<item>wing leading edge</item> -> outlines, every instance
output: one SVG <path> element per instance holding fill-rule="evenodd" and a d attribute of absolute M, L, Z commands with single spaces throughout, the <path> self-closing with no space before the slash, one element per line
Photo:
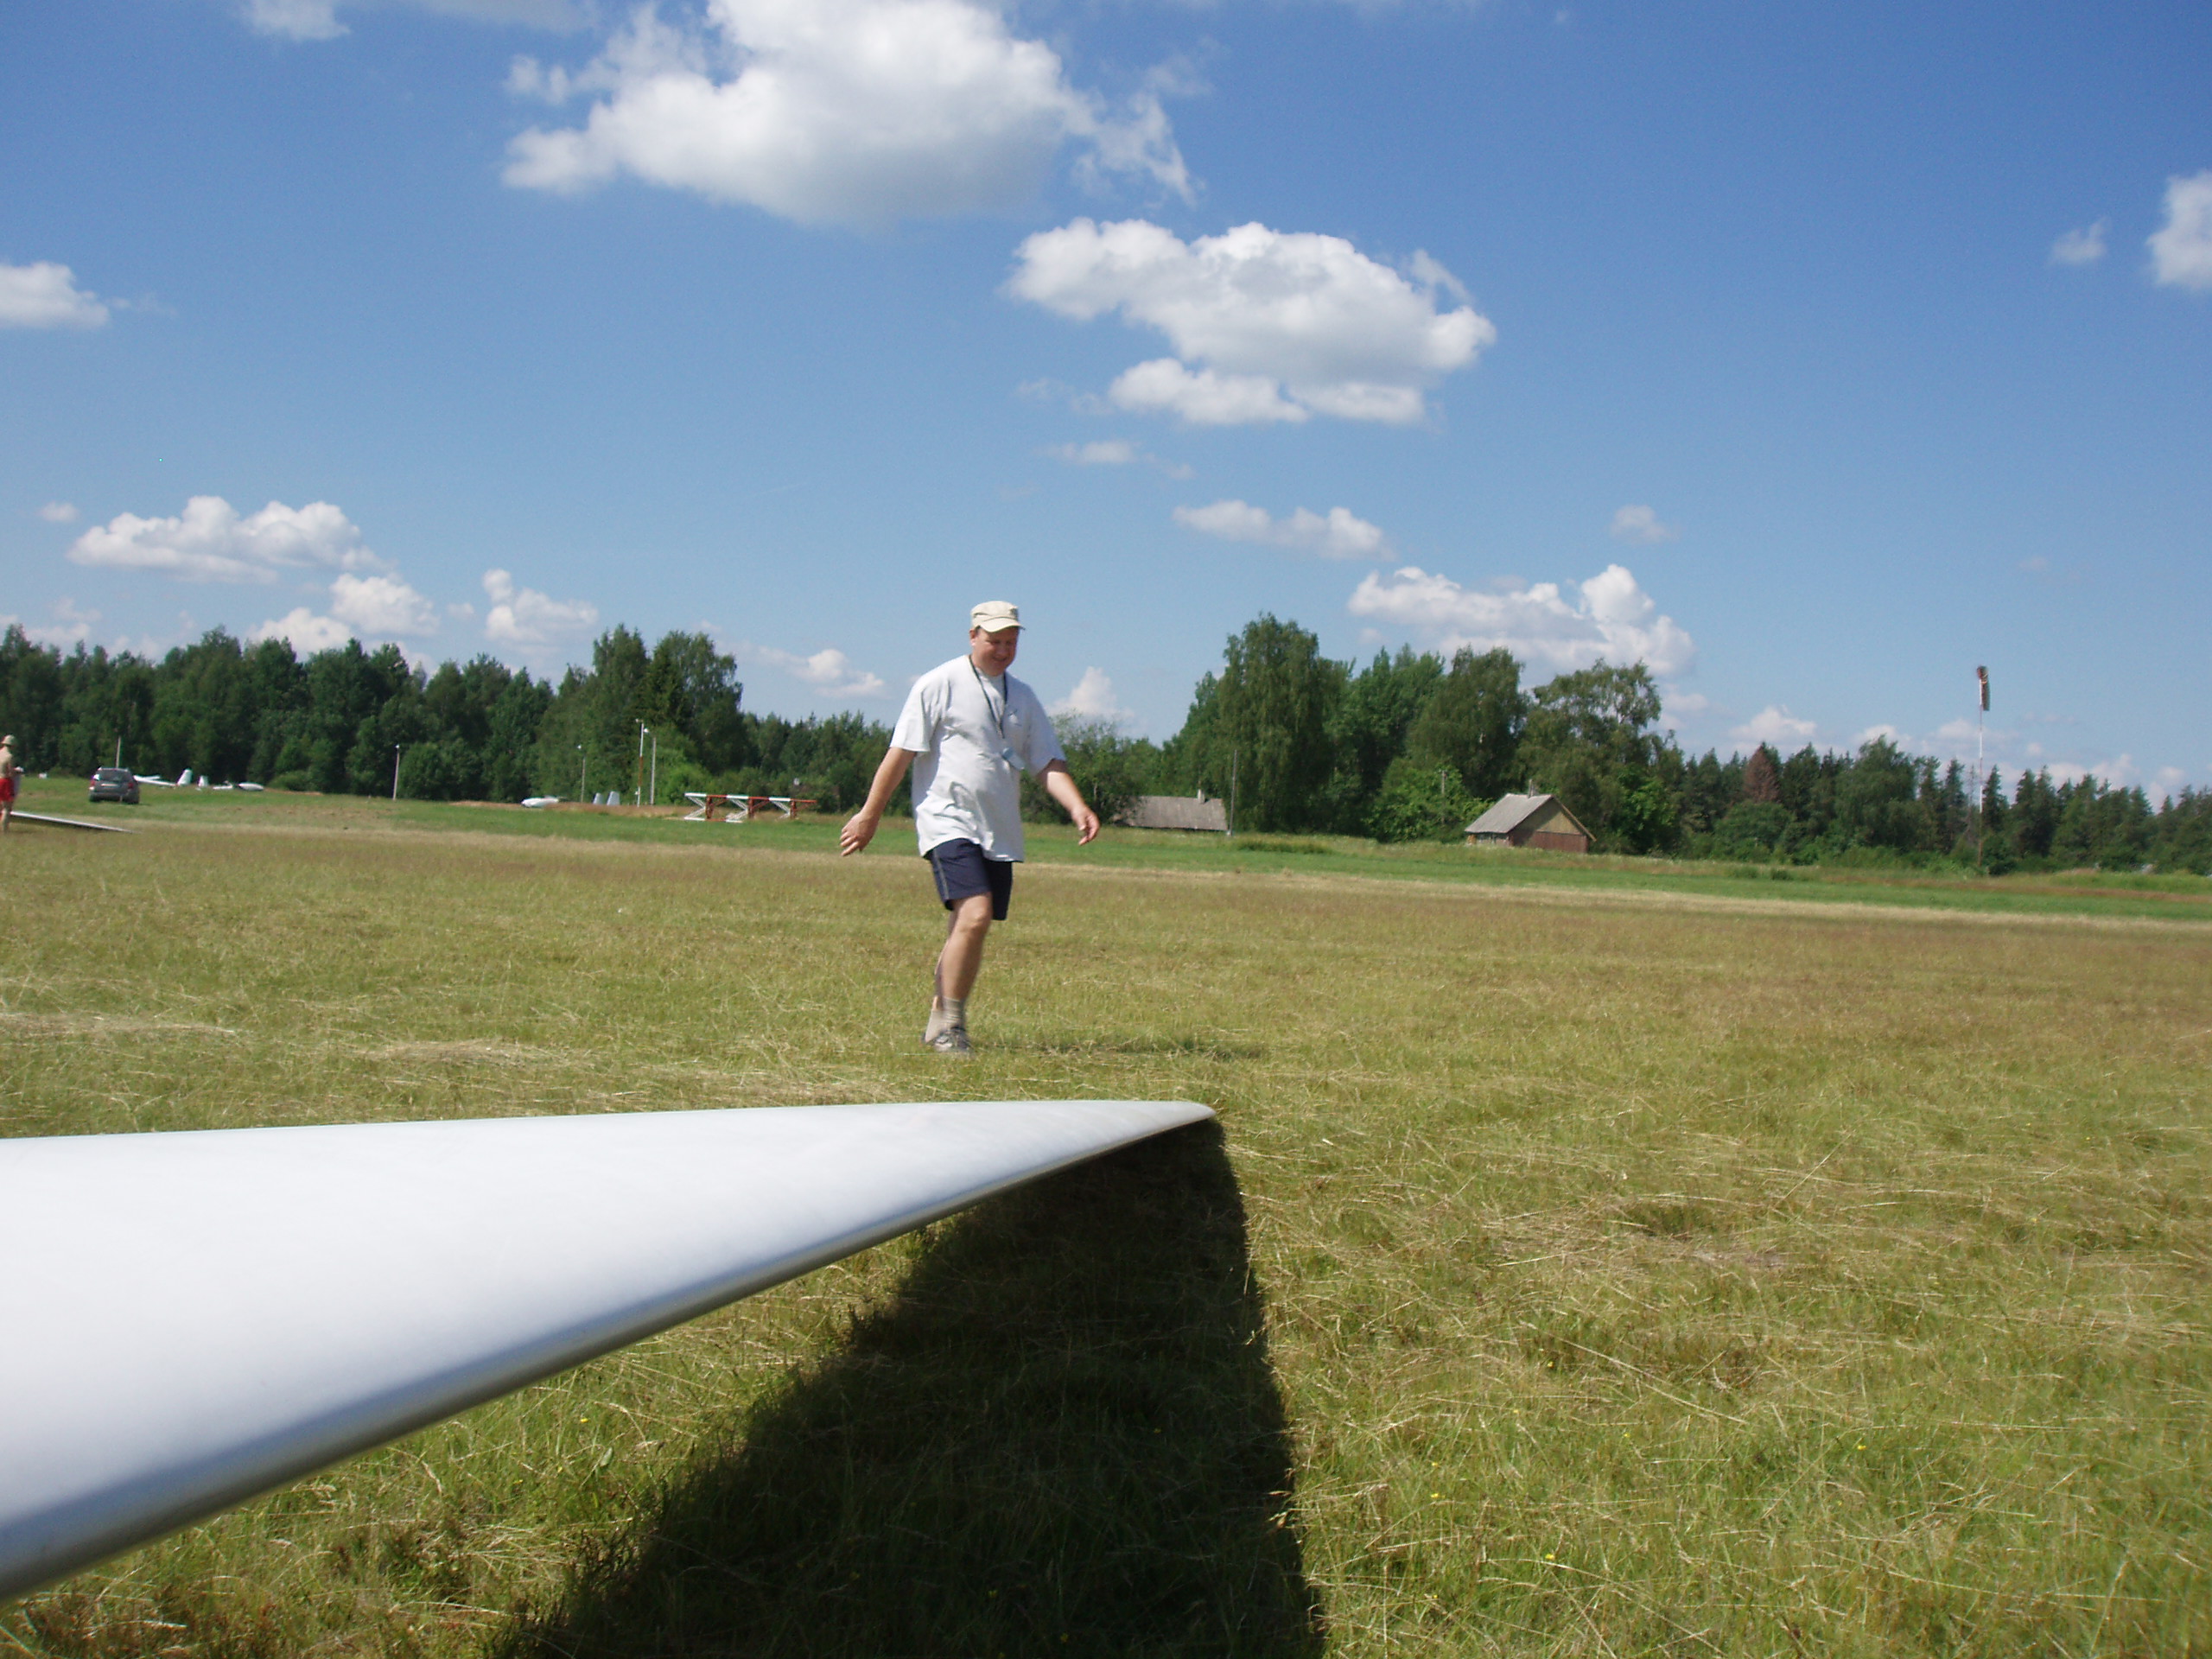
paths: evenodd
<path fill-rule="evenodd" d="M 817 1268 L 1052 1171 L 1212 1115 L 1192 1103 L 1076 1101 L 853 1105 L 494 1119 L 0 1140 L 0 1598 L 21 1592 L 342 1458 Z"/>

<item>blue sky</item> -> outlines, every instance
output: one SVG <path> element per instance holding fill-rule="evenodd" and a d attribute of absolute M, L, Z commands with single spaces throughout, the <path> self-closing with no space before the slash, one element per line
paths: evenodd
<path fill-rule="evenodd" d="M 432 660 L 487 652 L 543 671 L 582 657 L 605 626 L 709 627 L 742 662 L 749 707 L 892 713 L 911 677 L 958 651 L 969 603 L 1012 597 L 1030 622 L 1019 671 L 1052 701 L 1167 736 L 1225 637 L 1263 609 L 1301 621 L 1344 658 L 1386 645 L 1508 645 L 1537 681 L 1600 654 L 1650 661 L 1686 745 L 1848 745 L 1880 728 L 1933 753 L 1972 753 L 1973 668 L 1992 669 L 1991 757 L 2163 788 L 2212 785 L 2212 10 L 2201 5 L 1681 5 L 1122 0 L 994 7 L 972 0 L 669 0 L 656 11 L 580 0 L 88 0 L 0 10 L 0 609 L 42 639 L 166 649 L 216 625 L 314 646 L 350 632 Z"/>

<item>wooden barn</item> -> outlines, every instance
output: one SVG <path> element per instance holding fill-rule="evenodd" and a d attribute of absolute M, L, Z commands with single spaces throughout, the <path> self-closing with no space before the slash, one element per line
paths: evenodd
<path fill-rule="evenodd" d="M 1551 794 L 1508 794 L 1465 830 L 1467 845 L 1525 847 L 1586 854 L 1590 851 L 1592 837 L 1564 804 Z"/>
<path fill-rule="evenodd" d="M 1141 795 L 1119 816 L 1118 822 L 1132 828 L 1227 833 L 1229 826 L 1224 801 L 1200 797 L 1192 798 Z"/>

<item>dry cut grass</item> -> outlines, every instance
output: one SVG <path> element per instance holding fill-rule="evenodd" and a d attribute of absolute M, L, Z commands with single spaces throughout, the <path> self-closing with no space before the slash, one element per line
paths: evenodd
<path fill-rule="evenodd" d="M 936 923 L 914 859 L 388 830 L 359 814 L 342 823 L 175 826 L 134 838 L 7 837 L 14 947 L 0 984 L 0 1128 L 17 1135 L 419 1116 L 925 1097 L 1188 1096 L 1217 1105 L 1222 1122 L 1072 1173 L 439 1427 L 0 1611 L 0 1646 L 46 1655 L 1246 1654 L 2163 1654 L 2212 1652 L 2207 1387 L 2212 931 L 1793 907 L 1522 899 L 1467 885 L 1038 864 L 1026 871 L 977 1001 L 978 1061 L 949 1071 L 915 1045 Z"/>

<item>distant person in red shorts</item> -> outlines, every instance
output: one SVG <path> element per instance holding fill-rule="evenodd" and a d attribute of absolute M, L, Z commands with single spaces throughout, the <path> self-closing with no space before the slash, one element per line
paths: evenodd
<path fill-rule="evenodd" d="M 1020 806 L 1020 772 L 1030 771 L 1072 818 L 1084 844 L 1096 837 L 1100 823 L 1072 779 L 1049 718 L 1032 688 L 1008 674 L 1022 628 L 1016 606 L 995 600 L 973 608 L 968 652 L 922 676 L 912 687 L 864 804 L 841 830 L 841 852 L 850 856 L 869 845 L 893 791 L 912 766 L 915 818 L 920 850 L 931 864 L 938 896 L 949 915 L 947 939 L 938 956 L 931 1011 L 922 1041 L 938 1053 L 969 1054 L 966 1003 L 980 967 L 987 931 L 1008 914 L 1014 867 L 1025 851 Z"/>
<path fill-rule="evenodd" d="M 11 818 L 17 791 L 18 770 L 15 764 L 14 746 L 16 741 L 12 734 L 0 736 L 0 834 L 4 834 Z"/>

